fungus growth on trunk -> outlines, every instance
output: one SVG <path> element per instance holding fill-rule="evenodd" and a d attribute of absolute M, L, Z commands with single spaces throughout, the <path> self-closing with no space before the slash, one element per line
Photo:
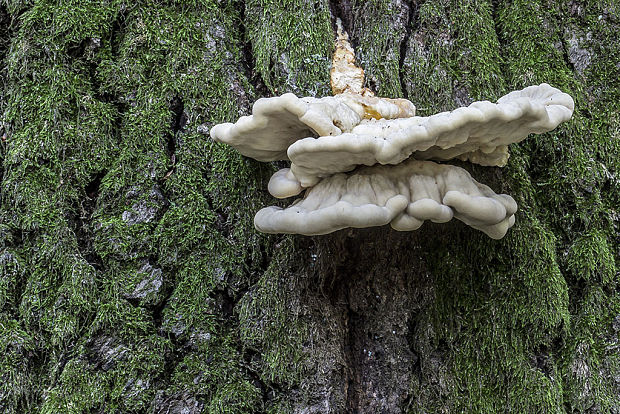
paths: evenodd
<path fill-rule="evenodd" d="M 462 168 L 428 161 L 458 159 L 486 166 L 504 166 L 508 159 L 508 144 L 520 142 L 530 134 L 549 132 L 572 116 L 575 104 L 570 96 L 547 84 L 532 86 L 505 95 L 495 103 L 480 101 L 464 107 L 426 117 L 415 116 L 415 105 L 405 99 L 378 98 L 364 86 L 364 71 L 355 65 L 354 53 L 339 22 L 331 75 L 333 96 L 320 98 L 309 97 L 299 98 L 289 93 L 276 97 L 259 99 L 253 106 L 252 115 L 242 117 L 235 123 L 218 124 L 211 129 L 211 138 L 234 147 L 243 155 L 262 161 L 291 160 L 291 166 L 275 173 L 269 181 L 268 190 L 276 198 L 292 197 L 306 191 L 305 195 L 285 209 L 273 206 L 261 209 L 254 218 L 257 230 L 269 233 L 325 234 L 348 227 L 368 227 L 389 224 L 396 230 L 406 231 L 418 229 L 425 221 L 446 222 L 454 217 L 496 239 L 502 238 L 513 224 L 517 205 L 510 195 L 496 194 L 487 186 L 476 181 Z"/>
<path fill-rule="evenodd" d="M 307 193 L 304 198 L 284 209 L 272 206 L 261 209 L 256 215 L 255 223 L 258 230 L 269 233 L 295 233 L 309 235 L 325 234 L 347 227 L 368 227 L 389 224 L 396 230 L 406 231 L 418 229 L 425 220 L 441 223 L 449 221 L 454 217 L 494 238 L 501 238 L 514 223 L 514 214 L 517 209 L 516 203 L 509 195 L 498 195 L 487 186 L 474 180 L 466 170 L 455 166 L 411 159 L 394 166 L 378 165 L 360 168 L 349 174 L 338 173 L 323 179 Z"/>

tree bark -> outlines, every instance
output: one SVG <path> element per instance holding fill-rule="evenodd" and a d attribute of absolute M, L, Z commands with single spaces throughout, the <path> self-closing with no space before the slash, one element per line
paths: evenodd
<path fill-rule="evenodd" d="M 620 254 L 620 3 L 616 0 L 470 0 L 307 0 L 67 1 L 4 0 L 0 6 L 1 112 L 0 305 L 0 410 L 9 413 L 390 413 L 515 412 L 620 413 L 620 299 L 618 261 Z M 253 228 L 253 213 L 274 201 L 265 190 L 271 173 L 286 163 L 260 164 L 205 136 L 211 126 L 249 113 L 256 98 L 292 92 L 305 97 L 329 95 L 329 71 L 337 16 L 343 20 L 371 88 L 380 96 L 409 98 L 423 116 L 486 99 L 492 101 L 512 90 L 546 82 L 573 96 L 577 107 L 572 120 L 555 130 L 511 146 L 511 158 L 506 168 L 488 168 L 455 162 L 498 192 L 511 194 L 520 205 L 515 225 L 499 242 L 459 223 L 426 224 L 416 232 L 398 233 L 388 227 L 344 230 L 320 237 L 259 234 Z"/>

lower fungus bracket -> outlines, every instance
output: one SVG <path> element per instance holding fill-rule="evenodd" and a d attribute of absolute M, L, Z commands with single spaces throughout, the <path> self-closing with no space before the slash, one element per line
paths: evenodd
<path fill-rule="evenodd" d="M 501 238 L 514 223 L 514 214 L 517 209 L 516 203 L 509 195 L 497 194 L 487 186 L 478 182 L 465 170 L 459 167 L 412 159 L 395 166 L 380 166 L 365 167 L 348 174 L 339 173 L 326 178 L 307 191 L 304 198 L 297 200 L 288 208 L 270 207 L 263 208 L 256 214 L 254 222 L 257 229 L 267 233 L 293 233 L 307 235 L 327 234 L 348 227 L 368 227 L 389 224 L 397 230 L 406 231 L 418 229 L 426 220 L 442 223 L 456 218 L 495 239 Z"/>

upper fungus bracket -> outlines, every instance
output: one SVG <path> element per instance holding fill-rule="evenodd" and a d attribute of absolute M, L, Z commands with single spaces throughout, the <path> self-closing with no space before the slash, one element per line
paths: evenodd
<path fill-rule="evenodd" d="M 215 125 L 211 130 L 210 135 L 216 141 L 231 145 L 244 155 L 262 161 L 287 160 L 287 149 L 297 140 L 325 136 L 337 136 L 350 131 L 366 119 L 392 119 L 414 116 L 416 107 L 406 99 L 390 99 L 346 93 L 331 97 L 316 98 L 310 97 L 299 98 L 290 93 L 277 97 L 259 99 L 253 104 L 252 115 L 242 117 L 235 123 L 226 123 Z"/>
<path fill-rule="evenodd" d="M 305 188 L 314 185 L 322 178 L 338 172 L 350 171 L 359 165 L 396 164 L 412 156 L 418 159 L 446 160 L 456 158 L 488 166 L 504 166 L 508 159 L 507 145 L 519 142 L 532 133 L 542 133 L 552 130 L 560 123 L 569 119 L 574 109 L 574 103 L 570 96 L 547 84 L 541 84 L 510 93 L 494 103 L 483 101 L 475 102 L 468 106 L 426 117 L 412 117 L 399 119 L 363 120 L 349 132 L 336 136 L 326 136 L 304 139 L 295 142 L 288 148 L 288 156 L 292 163 L 291 170 Z"/>
<path fill-rule="evenodd" d="M 415 107 L 410 101 L 400 98 L 395 99 L 375 97 L 372 91 L 363 87 L 364 79 L 364 70 L 355 64 L 355 54 L 349 42 L 347 33 L 343 31 L 341 22 L 338 18 L 338 31 L 331 72 L 331 84 L 335 96 L 319 98 L 309 97 L 300 98 L 290 93 L 277 97 L 257 99 L 252 108 L 252 115 L 242 117 L 235 123 L 225 123 L 214 126 L 209 134 L 215 141 L 226 143 L 234 147 L 242 154 L 260 161 L 288 160 L 287 150 L 290 145 L 300 139 L 327 136 L 336 136 L 349 132 L 364 120 L 406 118 L 415 116 Z"/>

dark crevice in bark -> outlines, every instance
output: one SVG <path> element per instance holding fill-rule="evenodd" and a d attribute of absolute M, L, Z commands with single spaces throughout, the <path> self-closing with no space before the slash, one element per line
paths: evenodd
<path fill-rule="evenodd" d="M 357 407 L 359 407 L 359 381 L 357 369 L 359 362 L 356 357 L 356 336 L 357 329 L 355 325 L 357 317 L 356 313 L 350 308 L 350 304 L 347 304 L 347 312 L 344 318 L 344 324 L 346 328 L 347 335 L 345 341 L 345 345 L 344 353 L 346 364 L 346 370 L 345 377 L 347 382 L 345 390 L 346 396 L 346 405 L 351 413 L 357 412 Z"/>
<path fill-rule="evenodd" d="M 184 357 L 189 353 L 189 345 L 180 343 L 178 339 L 173 335 L 166 335 L 162 334 L 160 329 L 158 329 L 159 335 L 171 340 L 172 347 L 164 352 L 164 366 L 161 374 L 157 376 L 157 380 L 158 386 L 153 387 L 160 390 L 165 389 L 173 382 L 173 377 L 177 367 L 182 362 Z M 151 411 L 154 412 L 165 412 L 163 411 Z M 172 411 L 164 411 L 168 413 Z"/>
<path fill-rule="evenodd" d="M 263 382 L 259 375 L 252 367 L 253 361 L 259 359 L 260 355 L 256 350 L 246 349 L 243 355 L 244 362 L 242 365 L 246 374 L 250 379 L 250 381 L 256 388 L 260 390 L 262 397 L 263 405 L 268 401 L 269 393 L 269 388 L 265 382 Z"/>
<path fill-rule="evenodd" d="M 37 344 L 35 349 L 30 351 L 19 350 L 25 357 L 27 352 L 27 360 L 28 370 L 33 378 L 49 378 L 49 374 L 48 367 L 49 357 L 46 352 L 45 345 L 40 340 Z M 43 389 L 47 384 L 43 385 L 42 383 L 34 384 L 30 383 L 33 385 L 21 391 L 20 398 L 16 405 L 16 413 L 29 413 L 36 412 L 34 407 L 39 408 L 42 396 Z"/>
<path fill-rule="evenodd" d="M 243 349 L 243 361 L 242 366 L 246 375 L 250 378 L 250 382 L 261 392 L 263 404 L 266 406 L 278 396 L 284 394 L 285 390 L 277 383 L 261 378 L 255 367 L 256 365 L 260 363 L 261 355 L 257 350 L 248 348 Z"/>
<path fill-rule="evenodd" d="M 74 232 L 76 236 L 78 248 L 82 257 L 97 271 L 103 270 L 104 266 L 102 258 L 96 253 L 93 245 L 94 233 L 93 235 L 92 217 L 95 210 L 99 194 L 100 183 L 107 173 L 105 169 L 91 176 L 90 180 L 83 189 L 83 194 L 85 195 L 80 203 L 79 211 L 75 216 L 73 221 L 74 225 Z"/>
<path fill-rule="evenodd" d="M 97 72 L 100 63 L 97 54 L 98 50 L 102 47 L 102 40 L 99 38 L 88 38 L 76 45 L 74 45 L 68 49 L 67 54 L 71 57 L 73 61 L 85 61 L 87 73 L 93 96 L 98 100 L 103 102 L 110 103 L 111 99 L 110 95 L 104 95 L 100 93 L 101 87 L 101 83 L 98 77 Z"/>
<path fill-rule="evenodd" d="M 118 57 L 123 32 L 126 25 L 126 21 L 127 17 L 125 8 L 119 12 L 114 21 L 112 27 L 108 41 L 110 42 L 111 54 L 114 57 Z"/>
<path fill-rule="evenodd" d="M 171 162 L 171 167 L 162 179 L 162 182 L 168 178 L 175 170 L 177 162 L 176 154 L 177 144 L 177 135 L 183 131 L 187 123 L 188 118 L 185 112 L 184 102 L 182 98 L 177 96 L 172 99 L 169 104 L 169 107 L 173 114 L 171 122 L 171 132 L 167 136 L 166 152 Z M 162 190 L 163 192 L 163 185 Z"/>
<path fill-rule="evenodd" d="M 332 17 L 332 27 L 335 34 L 337 31 L 337 24 L 336 22 L 338 18 L 341 20 L 343 28 L 350 36 L 350 40 L 353 44 L 353 40 L 351 35 L 353 32 L 353 15 L 352 6 L 350 0 L 330 0 L 329 3 L 330 12 Z"/>
<path fill-rule="evenodd" d="M 536 369 L 542 372 L 549 379 L 551 379 L 553 361 L 550 355 L 549 349 L 545 345 L 541 345 L 534 353 L 531 360 L 531 366 Z"/>
<path fill-rule="evenodd" d="M 0 262 L 3 267 L 7 266 L 9 262 L 14 262 L 13 274 L 15 283 L 12 290 L 12 300 L 5 296 L 4 298 L 4 305 L 0 307 L 0 312 L 5 312 L 15 319 L 20 319 L 19 310 L 27 284 L 29 274 L 25 270 L 26 262 L 20 260 L 26 258 L 23 256 L 24 240 L 24 235 L 23 230 L 10 225 L 6 227 L 0 227 Z"/>
<path fill-rule="evenodd" d="M 170 131 L 166 136 L 166 146 L 165 151 L 170 160 L 170 168 L 163 177 L 157 180 L 157 187 L 161 193 L 163 200 L 161 200 L 161 210 L 158 214 L 158 222 L 159 224 L 170 207 L 170 195 L 164 182 L 175 172 L 177 163 L 176 153 L 177 149 L 177 138 L 179 134 L 183 134 L 185 126 L 187 125 L 188 117 L 185 111 L 185 104 L 181 96 L 174 96 L 169 103 L 169 109 L 172 114 L 170 122 Z M 142 306 L 151 310 L 153 321 L 158 333 L 163 336 L 168 336 L 161 329 L 163 322 L 163 313 L 171 298 L 174 293 L 174 289 L 176 285 L 176 274 L 174 269 L 164 269 L 159 264 L 159 257 L 156 255 L 151 255 L 148 259 L 148 263 L 155 268 L 163 269 L 161 292 L 158 294 L 162 297 L 154 304 L 146 305 L 142 304 L 140 298 L 125 298 L 134 306 Z"/>
<path fill-rule="evenodd" d="M 86 39 L 68 51 L 68 55 L 77 54 L 76 59 L 85 59 L 87 72 L 93 97 L 98 100 L 112 105 L 116 110 L 112 127 L 112 138 L 120 136 L 118 132 L 121 128 L 123 115 L 126 109 L 126 105 L 119 102 L 116 97 L 102 90 L 101 83 L 98 76 L 98 70 L 101 63 L 97 55 L 98 50 L 102 47 L 102 43 L 106 41 L 110 42 L 113 57 L 117 55 L 118 47 L 114 47 L 117 34 L 124 25 L 124 15 L 121 11 L 113 23 L 107 39 L 91 38 Z M 104 169 L 92 175 L 88 183 L 83 188 L 84 196 L 80 204 L 79 214 L 76 218 L 75 232 L 77 239 L 78 248 L 83 258 L 97 271 L 104 271 L 104 263 L 102 259 L 96 252 L 93 246 L 94 241 L 93 226 L 93 215 L 97 207 L 101 183 L 108 171 Z"/>
<path fill-rule="evenodd" d="M 66 366 L 66 364 L 77 356 L 76 349 L 74 346 L 70 346 L 70 347 L 67 351 L 63 351 L 59 357 L 59 361 L 53 370 L 53 376 L 51 382 L 49 386 L 52 387 L 56 387 L 60 381 L 60 378 Z"/>
<path fill-rule="evenodd" d="M 247 33 L 247 29 L 245 24 L 246 14 L 246 6 L 245 1 L 241 0 L 236 2 L 235 2 L 237 11 L 239 9 L 239 21 L 238 28 L 240 36 L 242 50 L 240 62 L 244 74 L 254 89 L 253 93 L 257 96 L 263 97 L 270 96 L 270 92 L 263 79 L 261 74 L 256 70 L 253 56 L 252 45 Z"/>
<path fill-rule="evenodd" d="M 283 394 L 283 389 L 277 384 L 270 381 L 268 383 L 260 376 L 255 367 L 260 363 L 261 354 L 256 350 L 250 348 L 236 347 L 242 357 L 241 366 L 250 381 L 261 393 L 263 404 L 266 404 L 277 396 Z M 233 296 L 227 289 L 216 289 L 211 296 L 215 298 L 216 309 L 219 313 L 220 322 L 225 326 L 238 326 L 239 322 L 238 314 L 235 311 L 235 307 L 243 294 Z"/>
<path fill-rule="evenodd" d="M 578 72 L 574 64 L 571 60 L 569 55 L 569 51 L 566 43 L 567 43 L 561 33 L 558 33 L 559 39 L 560 44 L 561 42 L 562 49 L 562 53 L 563 59 L 566 65 L 571 71 L 576 78 L 579 72 Z M 563 27 L 560 21 L 557 22 L 557 23 L 559 27 Z"/>
<path fill-rule="evenodd" d="M 418 383 L 423 383 L 421 364 L 421 359 L 419 353 L 415 351 L 413 347 L 410 346 L 410 351 L 412 352 L 414 359 L 413 364 L 411 369 L 412 377 L 415 376 Z M 411 407 L 417 399 L 418 396 L 410 390 L 409 394 L 403 404 L 403 408 L 402 412 L 409 412 Z M 414 322 L 412 326 L 415 326 L 415 313 L 410 321 L 410 330 L 412 325 L 411 322 Z M 410 337 L 413 337 L 413 331 L 409 330 Z M 410 344 L 412 343 L 412 339 L 410 339 Z"/>
<path fill-rule="evenodd" d="M 167 281 L 165 280 L 162 286 L 163 293 L 163 297 L 161 301 L 153 308 L 152 314 L 153 320 L 158 332 L 161 332 L 161 327 L 163 323 L 163 312 L 167 305 L 174 292 L 174 288 L 176 284 L 176 277 L 174 277 L 174 273 L 170 273 L 173 277 L 169 277 Z"/>
<path fill-rule="evenodd" d="M 416 337 L 421 329 L 417 327 L 420 307 L 424 299 L 421 295 L 412 301 L 408 299 L 410 286 L 423 287 L 421 276 L 424 272 L 424 263 L 408 255 L 386 259 L 379 253 L 386 245 L 396 251 L 404 245 L 411 246 L 411 239 L 385 228 L 344 230 L 322 238 L 316 238 L 318 257 L 316 268 L 320 277 L 318 287 L 333 308 L 338 309 L 337 322 L 339 327 L 342 357 L 344 362 L 341 374 L 343 387 L 342 398 L 348 413 L 367 412 L 398 412 L 412 401 L 410 378 L 416 383 L 421 374 L 419 341 Z M 382 275 L 385 268 L 389 281 L 379 280 L 375 277 Z M 395 269 L 412 269 L 404 272 Z M 378 241 L 387 238 L 386 242 Z"/>
<path fill-rule="evenodd" d="M 114 95 L 102 88 L 97 75 L 98 65 L 102 62 L 92 62 L 89 66 L 89 72 L 91 84 L 93 88 L 95 98 L 101 101 L 113 105 L 117 110 L 117 118 L 114 129 L 115 131 L 119 131 L 121 127 L 122 116 L 126 110 L 127 104 L 120 102 L 117 96 Z M 121 40 L 126 23 L 126 15 L 124 9 L 118 13 L 107 38 L 101 39 L 90 39 L 91 44 L 90 46 L 93 51 L 105 45 L 106 41 L 110 46 L 110 60 L 118 58 Z"/>
<path fill-rule="evenodd" d="M 19 307 L 23 300 L 24 293 L 27 286 L 28 272 L 20 272 L 16 279 L 14 291 L 14 300 L 12 304 L 7 304 L 10 310 L 11 315 L 16 319 L 19 319 Z M 21 241 L 16 248 L 21 248 L 22 246 Z"/>
<path fill-rule="evenodd" d="M 215 204 L 213 198 L 208 192 L 204 194 L 207 204 L 206 208 L 211 211 L 215 214 L 215 226 L 217 230 L 221 233 L 224 238 L 228 238 L 232 231 L 232 226 L 229 220 L 229 216 L 228 212 L 220 208 L 214 208 Z M 208 174 L 203 174 L 203 178 L 207 181 L 213 179 Z"/>
<path fill-rule="evenodd" d="M 177 134 L 182 133 L 184 128 L 187 123 L 187 115 L 184 110 L 184 101 L 179 97 L 175 97 L 169 102 L 169 107 L 173 114 L 171 122 L 171 133 L 168 134 L 167 144 L 166 148 L 167 154 L 170 158 L 173 167 L 173 169 L 176 163 L 176 142 Z"/>
<path fill-rule="evenodd" d="M 13 20 L 8 12 L 5 5 L 0 5 L 0 61 L 4 61 L 13 32 L 13 28 L 12 26 Z M 2 65 L 2 72 L 5 72 L 5 65 Z M 3 81 L 4 84 L 4 78 Z"/>
<path fill-rule="evenodd" d="M 399 79 L 402 93 L 404 98 L 408 99 L 408 91 L 404 74 L 404 65 L 411 35 L 417 31 L 420 25 L 419 18 L 419 10 L 424 1 L 420 0 L 412 0 L 408 5 L 408 17 L 405 26 L 405 35 L 400 44 L 399 57 Z"/>
<path fill-rule="evenodd" d="M 104 170 L 94 175 L 89 183 L 85 186 L 84 190 L 88 198 L 95 200 L 98 198 L 100 185 L 107 172 L 108 171 Z"/>
<path fill-rule="evenodd" d="M 229 321 L 233 319 L 238 319 L 234 313 L 234 307 L 236 303 L 234 299 L 227 290 L 223 289 L 213 290 L 213 295 L 216 300 L 215 302 L 218 308 L 217 310 L 219 311 L 221 319 L 225 321 Z"/>
<path fill-rule="evenodd" d="M 417 376 L 421 382 L 421 367 L 419 354 L 420 354 L 415 344 L 416 342 L 416 336 L 418 324 L 418 318 L 419 312 L 412 312 L 409 319 L 407 323 L 408 335 L 407 334 L 409 349 L 414 357 L 414 363 L 412 371 L 413 375 Z"/>
<path fill-rule="evenodd" d="M 355 240 L 349 230 L 343 230 L 330 237 L 320 238 L 315 238 L 317 255 L 317 271 L 319 278 L 319 291 L 332 306 L 342 311 L 340 322 L 342 326 L 343 336 L 342 340 L 343 346 L 342 352 L 345 364 L 343 375 L 343 383 L 344 401 L 347 408 L 347 413 L 359 413 L 360 397 L 360 362 L 356 354 L 359 350 L 359 336 L 363 329 L 359 325 L 361 318 L 351 306 L 351 296 L 352 284 L 360 282 L 351 280 L 351 268 L 361 271 L 358 267 L 360 258 L 356 254 Z"/>
<path fill-rule="evenodd" d="M 499 56 L 502 57 L 502 51 L 504 50 L 505 40 L 502 33 L 501 25 L 499 19 L 499 13 L 498 9 L 499 5 L 499 0 L 491 0 L 491 16 L 493 20 L 493 25 L 497 40 L 499 49 Z M 500 70 L 502 75 L 506 80 L 506 65 L 504 64 L 502 59 L 500 62 Z"/>
<path fill-rule="evenodd" d="M 178 132 L 182 131 L 187 123 L 187 115 L 184 111 L 184 102 L 181 97 L 176 96 L 172 99 L 170 103 L 170 108 L 174 115 L 172 122 L 171 128 L 174 134 Z M 174 142 L 169 143 L 169 150 L 174 150 Z"/>
<path fill-rule="evenodd" d="M 129 104 L 120 100 L 118 96 L 114 95 L 102 87 L 97 75 L 98 65 L 102 63 L 97 61 L 97 65 L 91 64 L 89 68 L 90 70 L 90 79 L 95 98 L 101 101 L 112 105 L 116 111 L 112 127 L 113 135 L 119 143 L 120 141 L 120 132 L 122 128 L 124 115 L 126 114 Z M 99 40 L 102 42 L 109 42 L 111 53 L 110 59 L 114 59 L 118 58 L 120 45 L 121 40 L 126 23 L 126 14 L 124 9 L 118 13 L 107 38 Z"/>
<path fill-rule="evenodd" d="M 81 42 L 70 45 L 67 49 L 67 54 L 73 61 L 81 59 L 84 55 L 89 41 L 89 39 L 85 39 L 81 41 Z"/>

